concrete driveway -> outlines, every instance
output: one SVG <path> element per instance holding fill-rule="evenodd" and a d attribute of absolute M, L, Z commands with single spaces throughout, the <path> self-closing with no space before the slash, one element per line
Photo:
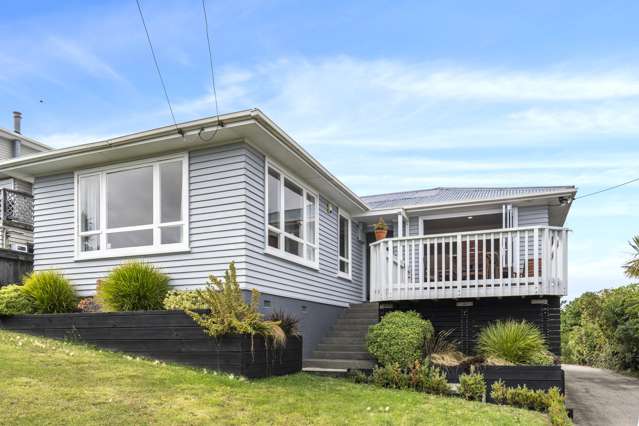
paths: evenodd
<path fill-rule="evenodd" d="M 622 426 L 639 426 L 639 380 L 606 370 L 588 367 L 572 365 L 563 365 L 562 367 L 565 372 L 567 406 L 574 409 L 574 421 L 577 426 L 603 426 L 607 425 Z"/>

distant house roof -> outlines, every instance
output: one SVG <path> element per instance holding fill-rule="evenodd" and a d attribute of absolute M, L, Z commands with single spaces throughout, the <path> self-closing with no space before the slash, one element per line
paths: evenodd
<path fill-rule="evenodd" d="M 441 187 L 429 189 L 399 192 L 365 196 L 361 197 L 368 206 L 372 209 L 408 208 L 412 207 L 460 203 L 478 201 L 485 201 L 532 196 L 550 195 L 559 193 L 576 192 L 575 186 L 544 186 L 542 187 L 477 187 L 473 188 Z"/>
<path fill-rule="evenodd" d="M 0 138 L 11 140 L 15 140 L 17 139 L 21 141 L 31 148 L 37 151 L 46 151 L 53 149 L 49 146 L 34 139 L 27 137 L 23 135 L 4 128 L 0 128 Z"/>

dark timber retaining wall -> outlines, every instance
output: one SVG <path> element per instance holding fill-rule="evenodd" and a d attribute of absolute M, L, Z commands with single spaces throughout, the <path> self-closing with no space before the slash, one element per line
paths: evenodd
<path fill-rule="evenodd" d="M 91 344 L 99 347 L 166 361 L 174 362 L 236 374 L 251 378 L 256 378 L 293 373 L 302 370 L 302 338 L 288 337 L 285 349 L 277 351 L 266 350 L 264 340 L 258 336 L 226 336 L 216 340 L 209 336 L 187 315 L 180 311 L 150 311 L 145 312 L 91 313 L 54 314 L 38 315 L 19 315 L 11 317 L 0 317 L 0 328 L 8 330 L 59 339 L 69 339 Z"/>
<path fill-rule="evenodd" d="M 493 401 L 489 394 L 492 384 L 500 379 L 509 387 L 525 386 L 531 389 L 538 389 L 547 390 L 553 387 L 558 387 L 563 395 L 565 390 L 564 381 L 564 373 L 560 365 L 554 366 L 479 366 L 476 371 L 483 374 L 486 382 L 489 403 Z"/>
<path fill-rule="evenodd" d="M 21 282 L 24 275 L 33 271 L 33 255 L 29 253 L 25 253 L 6 249 L 0 249 L 0 286 L 8 284 L 17 283 Z"/>
<path fill-rule="evenodd" d="M 406 301 L 380 304 L 380 315 L 393 310 L 414 310 L 418 312 L 426 319 L 431 321 L 436 331 L 452 329 L 453 333 L 451 337 L 459 343 L 459 349 L 466 354 L 475 353 L 476 339 L 481 329 L 490 323 L 500 319 L 507 319 L 526 320 L 533 323 L 540 329 L 548 344 L 551 352 L 560 356 L 560 296 L 550 296 L 541 298 L 524 297 L 483 298 L 472 300 L 432 300 Z"/>

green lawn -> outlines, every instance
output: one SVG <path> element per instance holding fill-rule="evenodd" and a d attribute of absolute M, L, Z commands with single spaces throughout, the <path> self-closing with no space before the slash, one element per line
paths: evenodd
<path fill-rule="evenodd" d="M 157 424 L 164 425 L 187 424 L 280 424 L 293 425 L 316 424 L 347 424 L 526 425 L 547 424 L 546 416 L 538 413 L 484 404 L 467 402 L 457 398 L 443 398 L 407 391 L 396 391 L 355 384 L 339 379 L 323 378 L 302 374 L 264 380 L 250 381 L 236 377 L 134 358 L 129 356 L 91 349 L 84 346 L 0 331 L 0 424 L 54 424 L 58 425 L 91 424 Z"/>

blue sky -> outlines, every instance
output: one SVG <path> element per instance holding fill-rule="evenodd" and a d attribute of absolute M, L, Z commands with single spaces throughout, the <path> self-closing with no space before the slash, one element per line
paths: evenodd
<path fill-rule="evenodd" d="M 639 49 L 638 2 L 541 1 L 465 2 L 384 2 L 208 1 L 221 112 L 260 107 L 355 191 L 364 194 L 442 186 L 577 185 L 582 195 L 639 176 Z M 10 2 L 4 5 L 0 34 L 0 127 L 10 127 L 13 109 L 24 113 L 23 132 L 59 148 L 164 125 L 171 122 L 133 0 L 96 2 L 76 1 Z M 567 225 L 573 229 L 570 244 L 570 298 L 585 291 L 625 284 L 620 265 L 631 255 L 626 241 L 639 232 L 639 183 L 574 203 Z M 214 114 L 200 0 L 160 1 L 145 0 L 142 4 L 178 122 Z"/>

